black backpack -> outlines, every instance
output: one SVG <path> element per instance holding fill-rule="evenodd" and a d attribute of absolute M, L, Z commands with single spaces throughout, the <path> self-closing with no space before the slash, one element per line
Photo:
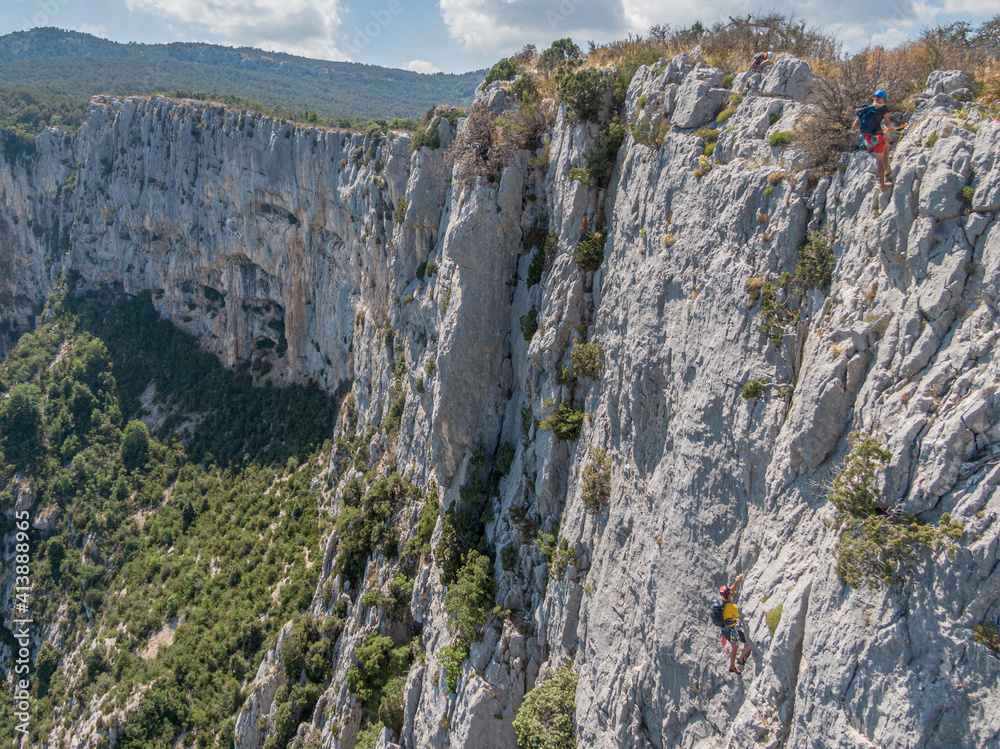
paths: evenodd
<path fill-rule="evenodd" d="M 855 113 L 861 134 L 866 135 L 874 134 L 879 131 L 879 124 L 876 118 L 876 107 L 870 103 L 858 109 Z"/>
<path fill-rule="evenodd" d="M 727 625 L 723 616 L 725 602 L 721 600 L 714 602 L 710 608 L 710 617 L 713 625 L 720 627 L 726 627 Z"/>

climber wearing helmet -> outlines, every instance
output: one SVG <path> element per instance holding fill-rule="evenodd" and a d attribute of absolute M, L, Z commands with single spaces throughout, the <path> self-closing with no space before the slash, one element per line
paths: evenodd
<path fill-rule="evenodd" d="M 748 72 L 752 72 L 755 71 L 760 72 L 765 68 L 774 64 L 776 57 L 774 51 L 765 52 L 757 52 L 751 59 Z"/>
<path fill-rule="evenodd" d="M 898 129 L 893 125 L 888 115 L 887 98 L 887 92 L 883 89 L 879 89 L 873 93 L 872 103 L 859 108 L 855 113 L 855 119 L 852 129 L 858 129 L 863 136 L 867 144 L 872 147 L 875 155 L 879 183 L 882 191 L 889 189 L 893 183 L 886 177 L 889 173 L 888 144 L 882 132 L 883 121 L 888 132 L 894 132 Z"/>
<path fill-rule="evenodd" d="M 741 625 L 739 609 L 732 599 L 734 590 L 742 581 L 744 576 L 740 573 L 730 586 L 720 586 L 719 593 L 724 603 L 722 616 L 726 625 L 722 629 L 723 647 L 730 643 L 730 672 L 741 674 L 741 668 L 749 656 L 752 649 L 747 642 L 745 634 Z M 742 642 L 744 647 L 738 661 L 736 657 L 738 642 Z"/>

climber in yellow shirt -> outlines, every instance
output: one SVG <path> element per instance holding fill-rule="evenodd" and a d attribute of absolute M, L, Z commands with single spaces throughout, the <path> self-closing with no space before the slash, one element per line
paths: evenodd
<path fill-rule="evenodd" d="M 741 574 L 728 586 L 724 585 L 720 587 L 719 592 L 724 602 L 723 615 L 725 626 L 721 629 L 724 642 L 731 643 L 730 656 L 730 671 L 738 674 L 742 673 L 741 668 L 750 654 L 751 650 L 740 622 L 740 616 L 738 607 L 732 600 L 734 590 L 743 581 L 743 574 Z M 742 642 L 745 646 L 737 662 L 736 657 L 738 642 Z"/>

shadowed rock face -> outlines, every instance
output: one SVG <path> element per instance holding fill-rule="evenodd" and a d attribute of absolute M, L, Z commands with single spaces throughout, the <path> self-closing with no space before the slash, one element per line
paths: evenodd
<path fill-rule="evenodd" d="M 769 134 L 792 129 L 812 76 L 804 62 L 785 58 L 756 79 L 736 78 L 745 95 L 721 130 L 709 171 L 695 176 L 705 143 L 689 129 L 708 123 L 729 95 L 719 73 L 681 58 L 637 72 L 625 106 L 630 125 L 673 125 L 658 148 L 627 139 L 606 193 L 569 178 L 595 140 L 597 129 L 559 117 L 547 135 L 548 160 L 522 152 L 496 180 L 454 185 L 440 149 L 410 153 L 408 135 L 373 144 L 359 135 L 304 129 L 205 105 L 159 99 L 97 99 L 77 139 L 45 132 L 34 160 L 0 165 L 0 298 L 4 320 L 23 331 L 61 273 L 73 271 L 84 285 L 117 282 L 130 292 L 150 289 L 158 309 L 230 364 L 258 360 L 257 377 L 282 382 L 316 379 L 330 390 L 349 377 L 361 422 L 378 426 L 401 391 L 407 395 L 392 460 L 419 485 L 437 479 L 443 509 L 458 499 L 476 445 L 490 455 L 505 441 L 517 447 L 510 472 L 500 483 L 487 533 L 496 555 L 497 603 L 513 615 L 488 627 L 466 661 L 457 694 L 449 695 L 438 659 L 448 643 L 439 570 L 427 556 L 417 572 L 411 615 L 421 627 L 427 661 L 409 673 L 403 735 L 384 735 L 380 747 L 515 747 L 512 718 L 539 675 L 569 659 L 580 676 L 576 699 L 578 739 L 586 747 L 987 747 L 1000 733 L 999 659 L 972 638 L 972 626 L 1000 617 L 997 379 L 996 363 L 1000 122 L 965 129 L 943 100 L 963 85 L 960 75 L 935 74 L 923 99 L 942 110 L 913 124 L 892 153 L 895 189 L 879 193 L 870 155 L 855 151 L 831 178 L 795 172 L 795 150 L 769 146 Z M 826 495 L 855 428 L 873 434 L 894 453 L 882 482 L 885 501 L 935 524 L 946 511 L 966 526 L 954 555 L 921 550 L 900 586 L 852 591 L 834 573 L 835 532 Z M 817 228 L 827 232 L 835 259 L 831 287 L 783 301 L 800 314 L 781 329 L 781 346 L 762 334 L 762 307 L 748 298 L 747 281 L 794 273 L 802 240 Z M 352 748 L 361 712 L 343 684 L 353 650 L 385 616 L 352 602 L 332 681 L 312 721 L 323 746 Z M 740 571 L 747 575 L 739 600 L 755 650 L 742 681 L 731 677 L 707 613 L 715 590 Z M 256 747 L 282 670 L 274 654 L 261 664 L 238 723 L 238 747 Z M 581 482 L 597 446 L 612 458 L 610 503 L 594 516 L 584 511 Z M 551 580 L 524 518 L 567 541 L 575 556 L 561 578 Z M 566 443 L 536 426 L 559 403 L 574 401 L 586 411 L 580 439 Z M 599 342 L 604 365 L 597 379 L 561 377 L 576 341 Z M 607 240 L 600 270 L 583 274 L 571 257 L 582 232 L 603 225 Z M 551 228 L 560 238 L 539 285 L 526 286 L 531 248 Z M 395 569 L 382 557 L 370 559 L 365 586 L 385 586 Z M 748 378 L 772 382 L 758 401 L 739 397 Z M 539 330 L 526 342 L 518 321 L 535 308 Z M 337 538 L 329 539 L 320 590 L 329 581 Z M 402 353 L 406 370 L 395 393 L 392 368 Z M 287 347 L 258 348 L 257 341 L 284 337 Z M 417 266 L 431 259 L 437 272 L 417 278 Z M 781 605 L 772 635 L 764 615 Z M 411 530 L 419 514 L 414 507 L 401 521 Z M 371 455 L 385 452 L 385 438 L 375 437 Z M 495 86 L 482 97 L 504 107 Z M 440 121 L 445 146 L 455 133 Z M 317 595 L 314 614 L 330 613 Z"/>

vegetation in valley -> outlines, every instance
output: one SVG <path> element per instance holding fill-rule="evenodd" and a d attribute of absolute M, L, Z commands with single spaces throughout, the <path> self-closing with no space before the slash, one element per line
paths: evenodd
<path fill-rule="evenodd" d="M 45 532 L 32 532 L 32 618 L 59 626 L 57 645 L 46 643 L 35 656 L 33 727 L 39 739 L 81 717 L 93 698 L 103 698 L 99 710 L 108 716 L 139 695 L 120 731 L 115 747 L 172 747 L 182 732 L 198 747 L 232 743 L 233 717 L 244 699 L 244 686 L 286 620 L 299 620 L 292 640 L 301 642 L 304 683 L 292 688 L 285 723 L 294 727 L 325 676 L 321 663 L 339 632 L 334 619 L 321 631 L 299 616 L 310 604 L 317 583 L 320 528 L 313 479 L 325 466 L 330 447 L 322 439 L 332 431 L 333 403 L 312 388 L 253 388 L 247 375 L 228 371 L 184 334 L 159 320 L 149 301 L 106 291 L 78 298 L 54 297 L 41 326 L 21 339 L 0 367 L 2 454 L 0 461 L 0 504 L 8 509 L 27 493 L 34 496 L 33 517 L 44 519 Z M 161 427 L 152 429 L 135 418 L 141 414 L 138 395 L 153 381 L 169 415 Z M 186 445 L 174 428 L 185 415 L 203 415 Z M 0 711 L 9 710 L 8 689 Z"/>

